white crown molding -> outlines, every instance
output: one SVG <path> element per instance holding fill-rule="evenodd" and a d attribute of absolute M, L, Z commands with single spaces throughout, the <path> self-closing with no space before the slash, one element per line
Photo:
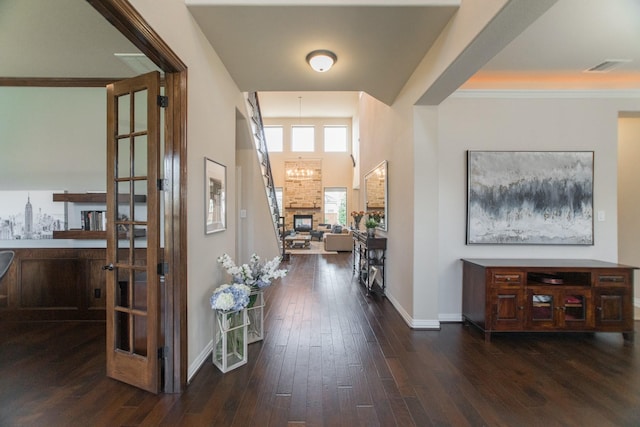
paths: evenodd
<path fill-rule="evenodd" d="M 640 99 L 640 90 L 493 90 L 471 89 L 459 89 L 449 97 L 454 98 L 527 98 L 531 99 L 536 98 L 592 99 L 595 98 L 602 99 L 609 98 Z"/>

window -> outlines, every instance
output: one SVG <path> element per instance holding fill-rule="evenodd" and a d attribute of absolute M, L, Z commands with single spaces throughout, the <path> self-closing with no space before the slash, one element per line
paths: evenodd
<path fill-rule="evenodd" d="M 347 126 L 324 126 L 324 152 L 347 152 Z"/>
<path fill-rule="evenodd" d="M 314 126 L 292 126 L 292 136 L 291 151 L 298 152 L 314 152 Z"/>
<path fill-rule="evenodd" d="M 283 126 L 265 126 L 264 131 L 266 142 L 268 152 L 283 152 Z"/>
<path fill-rule="evenodd" d="M 346 188 L 340 187 L 327 187 L 324 191 L 324 222 L 330 224 L 337 224 L 345 226 L 347 225 L 347 192 Z"/>

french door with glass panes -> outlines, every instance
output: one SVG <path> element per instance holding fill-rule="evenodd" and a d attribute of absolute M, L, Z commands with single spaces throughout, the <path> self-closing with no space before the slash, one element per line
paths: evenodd
<path fill-rule="evenodd" d="M 108 214 L 107 233 L 107 295 L 106 318 L 107 376 L 158 394 L 161 380 L 158 351 L 162 347 L 160 323 L 160 275 L 158 269 L 160 262 L 160 199 L 159 195 L 160 165 L 160 74 L 155 72 L 107 85 L 107 210 Z"/>

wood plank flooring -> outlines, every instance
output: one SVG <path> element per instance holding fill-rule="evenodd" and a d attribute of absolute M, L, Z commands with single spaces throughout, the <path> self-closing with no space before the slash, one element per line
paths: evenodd
<path fill-rule="evenodd" d="M 353 280 L 350 254 L 291 256 L 289 276 L 267 290 L 266 340 L 250 345 L 249 364 L 223 375 L 209 361 L 201 368 L 183 394 L 155 396 L 105 377 L 104 323 L 0 323 L 0 426 L 417 426 L 640 426 L 640 343 L 625 343 L 620 334 L 497 334 L 488 345 L 477 330 L 458 323 L 443 324 L 440 331 L 410 330 L 386 298 L 366 297 L 363 288 Z"/>

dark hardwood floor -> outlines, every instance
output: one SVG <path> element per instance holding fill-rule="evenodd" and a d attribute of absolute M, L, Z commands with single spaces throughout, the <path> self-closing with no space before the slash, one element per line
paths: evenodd
<path fill-rule="evenodd" d="M 0 323 L 0 426 L 286 426 L 290 425 L 337 426 L 640 426 L 640 343 L 625 343 L 620 334 L 497 334 L 488 345 L 477 330 L 458 323 L 443 324 L 440 331 L 410 330 L 387 299 L 377 297 L 367 298 L 352 277 L 350 254 L 292 256 L 288 278 L 267 290 L 266 340 L 250 345 L 248 364 L 224 375 L 209 362 L 203 365 L 183 395 L 152 395 L 105 377 L 104 323 Z"/>

